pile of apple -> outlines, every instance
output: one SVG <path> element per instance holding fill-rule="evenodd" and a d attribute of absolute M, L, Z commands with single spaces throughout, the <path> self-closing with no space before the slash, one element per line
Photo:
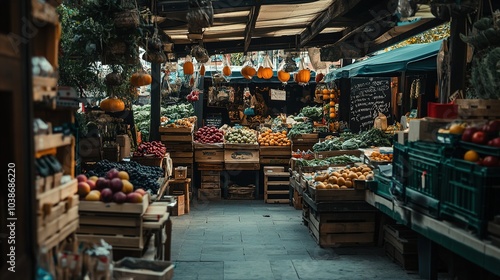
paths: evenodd
<path fill-rule="evenodd" d="M 500 121 L 494 120 L 495 121 L 490 121 L 481 126 L 473 126 L 465 128 L 462 134 L 461 139 L 462 141 L 467 142 L 475 143 L 475 144 L 488 146 L 494 148 L 500 148 Z M 491 167 L 492 166 L 500 166 L 500 160 L 498 157 L 491 155 L 485 155 L 481 158 L 479 154 L 475 151 L 471 150 L 466 153 L 463 159 L 477 163 L 480 165 Z"/>
<path fill-rule="evenodd" d="M 83 200 L 90 201 L 96 201 L 122 203 L 128 202 L 131 203 L 142 203 L 143 197 L 146 193 L 143 189 L 136 189 L 134 192 L 134 186 L 130 182 L 128 173 L 125 171 L 120 171 L 113 168 L 107 172 L 105 177 L 100 177 L 94 176 L 87 178 L 87 176 L 83 174 L 77 175 L 78 185 L 78 194 Z"/>
<path fill-rule="evenodd" d="M 219 129 L 214 126 L 205 126 L 198 129 L 194 136 L 195 136 L 195 141 L 201 143 L 222 143 L 224 135 L 222 130 Z"/>

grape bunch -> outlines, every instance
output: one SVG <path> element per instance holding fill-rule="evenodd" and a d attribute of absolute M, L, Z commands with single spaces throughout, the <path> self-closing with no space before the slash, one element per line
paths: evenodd
<path fill-rule="evenodd" d="M 143 142 L 138 146 L 136 151 L 133 154 L 134 157 L 141 157 L 147 155 L 153 155 L 158 158 L 162 158 L 165 156 L 166 152 L 166 148 L 164 144 L 162 142 L 158 141 L 152 141 L 150 142 Z"/>
<path fill-rule="evenodd" d="M 107 160 L 103 160 L 98 162 L 94 165 L 93 169 L 89 171 L 86 175 L 89 177 L 94 176 L 101 177 L 105 177 L 106 173 L 111 169 L 114 168 L 120 171 L 126 171 L 129 175 L 129 180 L 133 185 L 135 189 L 141 188 L 154 194 L 158 192 L 160 185 L 157 178 L 164 177 L 164 172 L 162 168 L 155 166 L 145 166 L 133 161 L 127 162 L 111 162 Z"/>

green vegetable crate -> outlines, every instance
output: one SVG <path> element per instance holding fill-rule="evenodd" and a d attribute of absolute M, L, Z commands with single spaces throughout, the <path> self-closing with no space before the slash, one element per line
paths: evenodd
<path fill-rule="evenodd" d="M 500 205 L 497 200 L 500 196 L 500 168 L 496 167 L 483 167 L 471 162 L 458 159 L 449 159 L 444 163 L 443 172 L 443 182 L 441 200 L 441 215 L 444 219 L 463 224 L 467 227 L 473 229 L 477 235 L 481 238 L 485 237 L 488 221 L 493 220 L 494 215 L 500 213 Z"/>

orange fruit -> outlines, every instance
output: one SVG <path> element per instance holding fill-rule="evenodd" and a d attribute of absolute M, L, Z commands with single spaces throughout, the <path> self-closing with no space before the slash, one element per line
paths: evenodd
<path fill-rule="evenodd" d="M 479 154 L 473 150 L 468 150 L 464 155 L 464 160 L 472 162 L 477 162 L 479 159 Z"/>
<path fill-rule="evenodd" d="M 465 128 L 463 125 L 458 124 L 454 124 L 450 126 L 449 132 L 452 134 L 462 134 L 464 132 Z"/>
<path fill-rule="evenodd" d="M 332 113 L 329 114 L 329 117 L 332 119 L 336 117 L 336 114 L 332 112 Z"/>

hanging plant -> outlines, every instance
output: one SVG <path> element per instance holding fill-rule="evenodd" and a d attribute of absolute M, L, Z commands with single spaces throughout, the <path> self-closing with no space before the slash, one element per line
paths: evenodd
<path fill-rule="evenodd" d="M 121 11 L 114 14 L 114 25 L 118 28 L 129 29 L 133 29 L 138 27 L 140 22 L 139 17 L 139 11 L 135 9 Z"/>
<path fill-rule="evenodd" d="M 158 37 L 153 35 L 153 37 L 147 40 L 147 43 L 146 47 L 148 50 L 157 51 L 161 51 L 163 46 L 162 41 Z M 156 28 L 155 30 L 155 34 L 157 32 Z"/>
<path fill-rule="evenodd" d="M 110 73 L 105 76 L 105 84 L 108 86 L 118 86 L 122 84 L 123 80 L 121 74 L 115 69 L 112 70 L 114 71 Z"/>
<path fill-rule="evenodd" d="M 208 62 L 209 58 L 209 57 L 208 53 L 206 49 L 200 46 L 196 45 L 197 46 L 193 46 L 191 50 L 191 56 L 195 58 L 197 62 L 201 63 L 205 63 Z"/>
<path fill-rule="evenodd" d="M 161 64 L 167 62 L 167 57 L 164 53 L 163 51 L 147 51 L 142 55 L 143 60 L 153 63 L 156 63 Z"/>
<path fill-rule="evenodd" d="M 263 64 L 263 68 L 261 74 L 262 78 L 265 79 L 271 79 L 273 76 L 272 62 L 269 56 L 269 55 L 266 54 L 264 58 Z"/>

